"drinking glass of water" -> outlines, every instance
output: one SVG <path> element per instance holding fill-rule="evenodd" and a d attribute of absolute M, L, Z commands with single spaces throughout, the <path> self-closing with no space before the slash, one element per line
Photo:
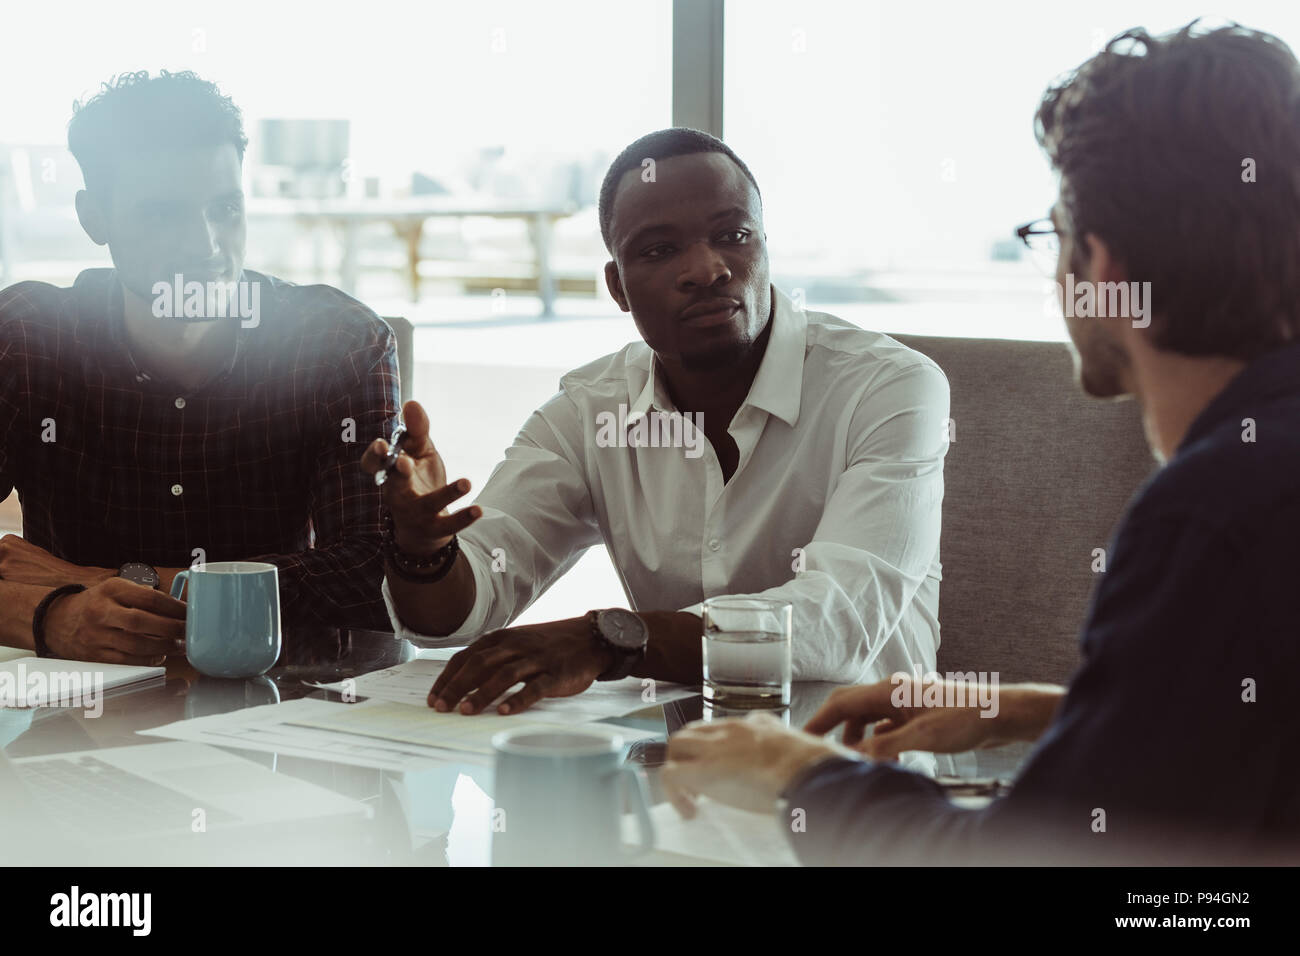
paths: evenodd
<path fill-rule="evenodd" d="M 789 706 L 792 674 L 791 651 L 792 605 L 788 602 L 746 597 L 718 597 L 707 599 L 703 605 L 703 694 L 705 702 L 716 707 L 741 710 L 785 708 Z"/>

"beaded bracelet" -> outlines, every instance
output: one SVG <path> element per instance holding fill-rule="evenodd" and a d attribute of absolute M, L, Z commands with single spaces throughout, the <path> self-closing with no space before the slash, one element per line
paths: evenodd
<path fill-rule="evenodd" d="M 391 567 L 402 579 L 423 583 L 435 583 L 447 575 L 454 565 L 459 551 L 458 537 L 454 535 L 448 543 L 436 551 L 420 555 L 410 555 L 401 551 L 396 544 L 394 523 L 390 512 L 385 512 L 383 518 L 383 528 L 381 540 L 381 550 Z"/>

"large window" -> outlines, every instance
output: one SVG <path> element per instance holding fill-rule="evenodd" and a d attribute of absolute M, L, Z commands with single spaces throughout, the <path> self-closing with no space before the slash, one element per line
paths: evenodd
<path fill-rule="evenodd" d="M 416 324 L 414 395 L 427 405 L 448 468 L 481 486 L 529 411 L 550 396 L 562 372 L 620 347 L 637 333 L 605 293 L 595 204 L 599 182 L 614 153 L 646 131 L 673 124 L 673 86 L 711 107 L 691 115 L 721 116 L 723 135 L 753 169 L 762 188 L 775 282 L 809 304 L 882 331 L 1054 339 L 1064 336 L 1050 282 L 1022 257 L 1010 230 L 1044 213 L 1056 194 L 1051 174 L 1032 137 L 1032 113 L 1045 86 L 1128 26 L 1165 31 L 1200 15 L 1231 14 L 1240 21 L 1300 41 L 1300 7 L 1261 0 L 1108 0 L 1079 7 L 1017 0 L 992 5 L 851 0 L 739 0 L 725 4 L 721 33 L 704 14 L 686 34 L 704 53 L 673 59 L 673 7 L 696 16 L 718 0 L 381 0 L 343 5 L 232 0 L 220 5 L 158 0 L 11 4 L 5 11 L 7 46 L 0 60 L 0 282 L 40 279 L 66 285 L 84 268 L 109 265 L 108 254 L 82 234 L 71 205 L 82 178 L 65 145 L 72 104 L 121 71 L 191 69 L 219 84 L 244 110 L 250 145 L 245 173 L 250 202 L 249 266 L 291 279 L 341 285 L 384 315 L 404 315 Z M 623 600 L 615 575 L 598 549 L 525 616 L 534 621 Z M 423 204 L 432 212 L 417 231 L 389 212 Z M 0 530 L 19 527 L 13 499 L 0 505 Z M 720 56 L 724 66 L 720 90 L 710 66 Z"/>
<path fill-rule="evenodd" d="M 529 412 L 551 395 L 562 372 L 624 344 L 636 331 L 610 300 L 599 277 L 606 259 L 594 206 L 606 165 L 623 146 L 646 131 L 671 125 L 671 1 L 667 0 L 495 0 L 382 0 L 345 4 L 235 0 L 219 5 L 153 0 L 113 4 L 80 2 L 10 4 L 5 10 L 6 53 L 0 60 L 0 285 L 33 278 L 68 285 L 82 269 L 111 265 L 106 249 L 91 244 L 76 222 L 72 201 L 82 177 L 65 144 L 72 104 L 121 71 L 192 70 L 217 83 L 243 110 L 250 142 L 245 171 L 250 213 L 248 266 L 296 281 L 340 284 L 383 315 L 403 315 L 416 323 L 414 395 L 426 404 L 447 466 L 480 487 Z M 613 570 L 599 549 L 530 613 L 543 619 L 574 603 L 624 601 Z M 377 215 L 348 224 L 342 214 L 426 204 L 439 214 L 422 222 L 412 257 L 409 226 Z M 554 317 L 544 320 L 538 247 L 544 246 Z M 0 531 L 22 530 L 16 497 L 0 503 Z M 554 212 L 540 232 L 536 213 Z M 493 215 L 455 215 L 480 209 Z"/>
<path fill-rule="evenodd" d="M 1055 197 L 1055 183 L 1032 135 L 1032 119 L 1040 97 L 1052 78 L 1077 66 L 1116 34 L 1137 25 L 1161 33 L 1197 18 L 1229 13 L 1243 23 L 1300 42 L 1300 7 L 1252 0 L 1111 0 L 1083 5 L 1047 4 L 1022 0 L 994 4 L 811 0 L 738 0 L 725 7 L 724 135 L 750 166 L 762 187 L 774 274 L 785 287 L 803 288 L 808 304 L 885 331 L 1058 340 L 1065 336 L 1051 283 L 1024 258 L 1010 231 L 1017 225 L 1045 214 Z"/>
<path fill-rule="evenodd" d="M 15 5 L 4 14 L 9 45 L 0 63 L 0 88 L 6 91 L 0 129 L 0 220 L 4 222 L 6 282 L 36 278 L 65 283 L 84 267 L 108 264 L 107 254 L 82 235 L 72 212 L 72 197 L 82 180 L 64 144 L 72 105 L 113 75 L 131 70 L 190 69 L 218 83 L 244 111 L 250 145 L 245 174 L 250 201 L 249 265 L 298 279 L 341 283 L 381 311 L 399 308 L 418 322 L 538 313 L 538 234 L 530 212 L 549 212 L 545 267 L 556 300 L 569 295 L 580 312 L 598 297 L 597 274 L 605 260 L 594 209 L 599 181 L 611 157 L 636 135 L 671 123 L 671 5 L 669 0 L 565 0 L 561 3 L 379 0 L 341 5 L 232 0 L 221 5 L 155 0 L 108 4 L 85 2 Z M 412 280 L 406 225 L 374 217 L 347 224 L 337 206 L 382 208 L 403 201 L 435 210 L 418 235 L 418 301 Z M 333 200 L 325 215 L 307 218 L 311 200 Z M 479 208 L 493 215 L 453 215 Z"/>

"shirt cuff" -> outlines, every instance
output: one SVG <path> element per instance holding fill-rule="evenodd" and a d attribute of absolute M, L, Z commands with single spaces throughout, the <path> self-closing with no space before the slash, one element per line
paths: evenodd
<path fill-rule="evenodd" d="M 798 772 L 780 794 L 780 799 L 789 801 L 792 795 L 804 785 L 831 768 L 846 765 L 870 764 L 870 761 L 857 759 L 851 757 L 831 755 L 818 760 Z"/>
<path fill-rule="evenodd" d="M 491 584 L 480 570 L 480 565 L 468 552 L 462 539 L 460 553 L 469 565 L 475 581 L 476 599 L 473 608 L 457 630 L 447 635 L 426 635 L 408 628 L 400 620 L 393 601 L 386 573 L 382 581 L 381 592 L 395 635 L 420 647 L 458 647 L 466 645 L 484 631 L 492 601 Z"/>

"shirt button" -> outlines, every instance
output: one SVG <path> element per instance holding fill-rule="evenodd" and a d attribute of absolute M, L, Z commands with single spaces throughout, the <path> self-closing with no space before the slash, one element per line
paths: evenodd
<path fill-rule="evenodd" d="M 186 400 L 182 397 L 177 397 L 174 404 L 177 409 L 184 409 L 186 405 Z"/>
<path fill-rule="evenodd" d="M 718 551 L 720 547 L 720 543 L 718 539 L 714 538 L 709 541 L 708 544 L 709 549 L 713 551 Z"/>
<path fill-rule="evenodd" d="M 171 486 L 171 492 L 173 496 L 180 496 L 183 492 L 183 488 L 181 484 L 177 483 Z"/>

